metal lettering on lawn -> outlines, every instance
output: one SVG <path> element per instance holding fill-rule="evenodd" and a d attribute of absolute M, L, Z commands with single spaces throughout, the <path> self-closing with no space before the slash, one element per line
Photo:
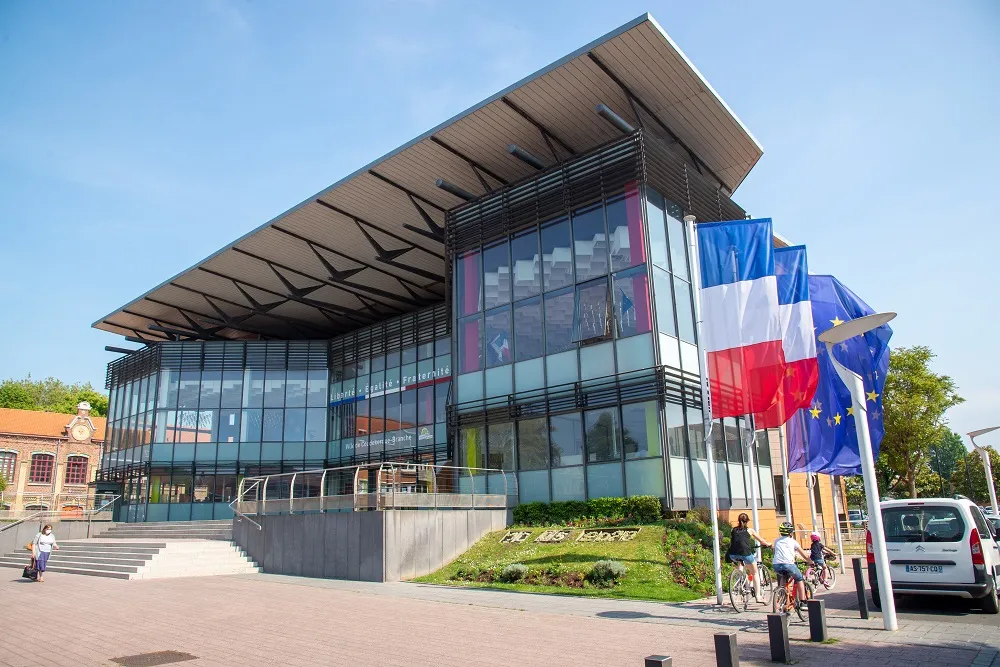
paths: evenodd
<path fill-rule="evenodd" d="M 500 541 L 502 544 L 518 544 L 526 542 L 531 535 L 531 531 L 508 531 Z"/>
<path fill-rule="evenodd" d="M 534 541 L 538 543 L 560 543 L 568 539 L 571 533 L 571 530 L 566 529 L 544 530 Z"/>
<path fill-rule="evenodd" d="M 639 532 L 639 528 L 596 528 L 583 530 L 575 542 L 624 542 L 633 540 Z"/>

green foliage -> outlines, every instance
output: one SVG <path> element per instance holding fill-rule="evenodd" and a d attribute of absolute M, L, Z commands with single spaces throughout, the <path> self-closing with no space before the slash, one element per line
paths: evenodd
<path fill-rule="evenodd" d="M 533 502 L 519 505 L 513 509 L 514 525 L 539 526 L 577 524 L 590 519 L 601 519 L 610 520 L 602 523 L 620 524 L 624 521 L 639 524 L 655 523 L 662 518 L 662 508 L 660 500 L 653 496 L 634 496 L 629 498 L 609 497 L 600 498 L 587 501 L 565 501 L 549 503 Z"/>
<path fill-rule="evenodd" d="M 520 563 L 516 563 L 505 566 L 499 573 L 498 580 L 505 583 L 514 583 L 523 579 L 528 572 L 528 567 Z"/>
<path fill-rule="evenodd" d="M 82 401 L 90 402 L 92 416 L 106 416 L 108 408 L 108 397 L 94 389 L 90 383 L 67 384 L 52 377 L 36 381 L 29 376 L 20 380 L 9 379 L 0 383 L 0 407 L 74 414 L 78 411 L 76 406 Z"/>
<path fill-rule="evenodd" d="M 867 507 L 863 477 L 859 476 L 851 476 L 844 478 L 848 508 L 853 509 L 864 509 Z"/>
<path fill-rule="evenodd" d="M 0 475 L 0 493 L 4 492 L 7 486 L 7 481 L 5 476 L 4 475 Z"/>
<path fill-rule="evenodd" d="M 976 452 L 972 452 L 958 460 L 951 482 L 956 493 L 968 496 L 975 502 L 982 505 L 988 505 L 990 501 L 985 472 L 981 456 Z M 983 448 L 988 454 L 993 475 L 995 488 L 1000 490 L 1000 453 L 991 447 L 985 445 Z"/>
<path fill-rule="evenodd" d="M 935 356 L 927 346 L 894 349 L 891 354 L 889 369 L 885 383 L 883 399 L 885 433 L 881 446 L 880 461 L 884 456 L 883 469 L 888 469 L 888 491 L 897 493 L 904 491 L 911 497 L 917 497 L 917 478 L 928 463 L 931 447 L 941 442 L 945 435 L 944 414 L 950 408 L 964 401 L 957 393 L 957 387 L 949 376 L 936 374 L 930 368 L 930 362 Z"/>
<path fill-rule="evenodd" d="M 715 573 L 712 550 L 704 548 L 702 544 L 686 532 L 668 527 L 662 538 L 662 545 L 667 564 L 675 583 L 690 589 L 705 597 L 714 592 Z M 731 563 L 723 562 L 723 582 L 727 581 L 732 568 Z"/>
<path fill-rule="evenodd" d="M 626 576 L 626 567 L 620 562 L 613 560 L 602 560 L 595 563 L 587 577 L 588 581 L 597 586 L 613 586 Z"/>
<path fill-rule="evenodd" d="M 955 491 L 950 488 L 949 482 L 957 469 L 959 461 L 963 459 L 967 451 L 960 435 L 949 429 L 939 441 L 931 445 L 930 452 L 929 465 L 934 474 L 944 479 L 945 490 L 950 496 Z"/>

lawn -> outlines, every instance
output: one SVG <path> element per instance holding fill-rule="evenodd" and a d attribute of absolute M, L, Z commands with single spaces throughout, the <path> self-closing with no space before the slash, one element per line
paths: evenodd
<path fill-rule="evenodd" d="M 519 544 L 504 544 L 500 542 L 507 530 L 490 533 L 474 545 L 471 549 L 439 571 L 415 580 L 424 583 L 610 598 L 627 598 L 676 602 L 700 598 L 699 594 L 674 582 L 666 561 L 661 543 L 665 530 L 663 525 L 645 525 L 631 542 L 576 543 L 580 530 L 576 528 L 564 543 L 546 544 L 533 542 L 545 528 L 523 528 L 532 532 L 527 541 Z M 463 581 L 454 577 L 461 571 L 498 570 L 509 564 L 520 563 L 532 570 L 554 567 L 561 572 L 588 573 L 596 561 L 615 560 L 625 565 L 627 572 L 620 584 L 606 588 L 593 586 L 588 583 L 582 588 L 562 586 L 513 583 Z"/>

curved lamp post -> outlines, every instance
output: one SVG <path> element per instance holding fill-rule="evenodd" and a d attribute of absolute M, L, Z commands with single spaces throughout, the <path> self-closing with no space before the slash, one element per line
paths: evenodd
<path fill-rule="evenodd" d="M 990 459 L 987 451 L 975 443 L 975 437 L 1000 429 L 1000 426 L 996 426 L 974 431 L 967 434 L 970 437 L 974 450 L 978 452 L 983 462 L 987 484 L 993 515 L 1000 515 L 992 472 Z"/>
<path fill-rule="evenodd" d="M 871 534 L 885 629 L 893 631 L 898 628 L 889 570 L 889 563 L 886 548 L 872 446 L 867 416 L 866 399 L 863 382 L 860 376 L 840 363 L 833 354 L 833 346 L 849 339 L 880 327 L 895 318 L 896 313 L 888 312 L 875 314 L 847 321 L 820 334 L 819 340 L 825 343 L 829 357 L 841 378 L 851 393 L 869 517 L 868 527 Z"/>

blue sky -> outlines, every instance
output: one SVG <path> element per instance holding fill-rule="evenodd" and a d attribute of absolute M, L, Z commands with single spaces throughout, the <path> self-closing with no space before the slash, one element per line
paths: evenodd
<path fill-rule="evenodd" d="M 643 12 L 650 11 L 762 143 L 765 155 L 733 198 L 755 216 L 771 216 L 781 234 L 809 247 L 811 271 L 835 274 L 878 310 L 896 310 L 894 345 L 927 344 L 938 354 L 935 370 L 954 376 L 967 402 L 949 413 L 959 433 L 1000 423 L 996 333 L 1000 331 L 999 216 L 995 202 L 1000 150 L 1000 4 L 989 0 L 947 2 L 736 3 L 732 2 L 535 2 L 473 3 L 430 0 L 351 3 L 245 0 L 186 0 L 175 3 L 0 3 L 0 219 L 4 271 L 0 272 L 0 377 L 51 376 L 103 386 L 106 346 L 122 339 L 90 328 L 91 322 L 376 157 Z"/>

